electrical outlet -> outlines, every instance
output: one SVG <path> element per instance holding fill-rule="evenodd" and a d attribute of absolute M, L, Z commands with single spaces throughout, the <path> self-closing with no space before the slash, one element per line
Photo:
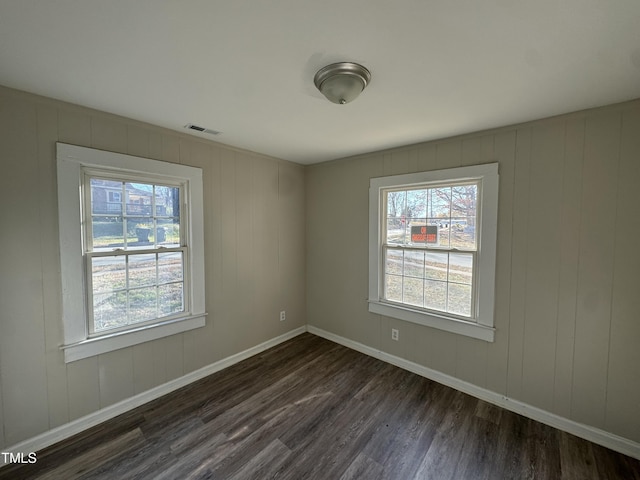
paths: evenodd
<path fill-rule="evenodd" d="M 286 311 L 281 311 L 280 314 L 280 321 L 285 321 L 286 319 Z"/>
<path fill-rule="evenodd" d="M 398 341 L 399 339 L 399 330 L 397 329 L 391 329 L 391 339 L 395 341 Z"/>

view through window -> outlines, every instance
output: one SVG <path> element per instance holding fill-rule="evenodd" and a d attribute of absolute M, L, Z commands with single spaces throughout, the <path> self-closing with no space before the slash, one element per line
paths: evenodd
<path fill-rule="evenodd" d="M 476 230 L 477 222 L 478 182 L 457 184 L 447 184 L 407 189 L 391 189 L 383 191 L 386 208 L 383 249 L 384 253 L 384 299 L 391 302 L 403 303 L 416 307 L 445 312 L 469 318 L 473 317 L 474 269 L 477 246 Z"/>
<path fill-rule="evenodd" d="M 177 185 L 166 185 L 135 180 L 104 178 L 87 171 L 86 178 L 90 214 L 86 219 L 85 252 L 88 262 L 91 301 L 90 333 L 97 334 L 125 328 L 129 326 L 181 314 L 185 311 L 184 298 L 185 277 L 184 269 L 187 247 L 183 246 L 180 209 L 181 187 Z"/>

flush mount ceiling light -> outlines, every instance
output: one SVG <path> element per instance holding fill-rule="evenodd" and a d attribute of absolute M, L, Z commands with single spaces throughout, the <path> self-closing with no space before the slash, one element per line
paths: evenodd
<path fill-rule="evenodd" d="M 368 69 L 361 65 L 349 62 L 339 62 L 324 67 L 315 74 L 314 81 L 315 85 L 326 98 L 330 101 L 337 104 L 345 104 L 354 100 L 364 89 L 371 79 L 371 75 Z"/>

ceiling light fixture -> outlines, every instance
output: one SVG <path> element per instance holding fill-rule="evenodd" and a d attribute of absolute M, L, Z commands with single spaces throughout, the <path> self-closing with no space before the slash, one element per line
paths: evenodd
<path fill-rule="evenodd" d="M 345 104 L 354 100 L 364 89 L 370 81 L 371 75 L 368 69 L 363 66 L 356 63 L 346 62 L 339 62 L 324 67 L 315 74 L 314 81 L 315 85 L 322 94 L 330 101 L 337 104 Z"/>

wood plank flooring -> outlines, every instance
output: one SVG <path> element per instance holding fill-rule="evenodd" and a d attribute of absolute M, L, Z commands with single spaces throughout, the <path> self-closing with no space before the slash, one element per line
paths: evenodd
<path fill-rule="evenodd" d="M 299 480 L 524 479 L 615 479 L 640 480 L 640 462 L 607 449 L 510 412 L 313 335 L 307 333 L 38 453 L 37 464 L 0 468 L 0 479 L 150 479 Z"/>

